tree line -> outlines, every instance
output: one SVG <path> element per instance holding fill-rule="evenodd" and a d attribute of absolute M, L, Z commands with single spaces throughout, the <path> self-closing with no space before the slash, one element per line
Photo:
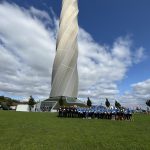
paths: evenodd
<path fill-rule="evenodd" d="M 86 104 L 89 108 L 90 107 L 92 106 L 92 102 L 88 96 Z M 123 108 L 122 107 L 120 103 L 116 100 L 115 103 L 115 107 L 119 109 Z M 106 98 L 105 105 L 108 109 L 110 107 L 110 103 L 108 99 L 109 98 Z M 64 102 L 62 97 L 60 97 L 59 101 L 59 105 L 62 106 L 64 106 Z M 150 107 L 150 100 L 147 100 L 146 103 L 147 106 Z"/>
<path fill-rule="evenodd" d="M 92 106 L 92 102 L 88 96 L 86 104 L 89 108 L 90 107 Z M 60 106 L 64 106 L 64 101 L 62 95 L 59 100 L 59 104 Z M 108 109 L 110 107 L 110 103 L 108 99 L 106 98 L 105 104 Z M 115 107 L 117 108 L 121 108 L 121 104 L 117 101 L 115 101 Z"/>
<path fill-rule="evenodd" d="M 28 104 L 30 108 L 30 111 L 31 109 L 36 103 L 33 97 L 31 95 L 28 101 L 27 102 L 23 102 L 15 99 L 9 98 L 11 97 L 0 96 L 0 108 L 2 108 L 4 110 L 9 110 L 10 108 L 10 106 L 17 106 L 19 104 Z"/>

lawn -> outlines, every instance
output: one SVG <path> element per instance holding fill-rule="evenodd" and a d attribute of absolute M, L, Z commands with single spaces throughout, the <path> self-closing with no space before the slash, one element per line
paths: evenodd
<path fill-rule="evenodd" d="M 134 122 L 126 121 L 99 120 L 95 119 L 61 118 L 56 117 L 57 113 L 30 113 L 7 111 L 0 111 L 0 150 L 150 150 L 150 115 L 140 114 L 134 115 Z"/>

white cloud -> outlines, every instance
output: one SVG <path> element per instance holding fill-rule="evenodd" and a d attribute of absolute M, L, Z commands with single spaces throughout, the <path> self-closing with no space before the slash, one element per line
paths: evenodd
<path fill-rule="evenodd" d="M 133 90 L 135 94 L 140 96 L 143 97 L 150 97 L 150 79 L 149 79 L 147 80 L 146 80 L 142 82 L 137 83 L 132 85 Z"/>
<path fill-rule="evenodd" d="M 113 57 L 117 58 L 119 60 L 124 61 L 124 64 L 129 65 L 132 63 L 131 60 L 131 48 L 132 42 L 129 37 L 125 37 L 124 39 L 120 37 L 121 38 L 118 38 L 116 42 L 115 42 L 113 47 L 112 52 Z"/>
<path fill-rule="evenodd" d="M 145 57 L 144 53 L 144 49 L 145 48 L 141 47 L 137 49 L 134 55 L 134 62 L 137 63 L 141 62 Z"/>
<path fill-rule="evenodd" d="M 0 90 L 6 94 L 25 96 L 34 95 L 38 97 L 48 97 L 50 91 L 51 71 L 53 63 L 55 52 L 55 45 L 56 41 L 55 36 L 57 29 L 58 25 L 58 21 L 54 16 L 53 20 L 45 11 L 37 10 L 36 8 L 32 7 L 29 9 L 22 8 L 14 4 L 2 3 L 0 5 L 0 16 L 1 20 L 0 27 L 0 70 L 2 70 L 0 76 Z M 106 45 L 101 45 L 94 41 L 91 35 L 87 32 L 84 29 L 80 28 L 79 33 L 79 56 L 78 60 L 79 80 L 79 97 L 85 97 L 89 96 L 94 98 L 93 99 L 103 98 L 107 97 L 113 99 L 119 94 L 119 90 L 117 84 L 117 82 L 123 79 L 126 75 L 126 73 L 130 66 L 132 66 L 136 59 L 136 63 L 142 59 L 144 48 L 139 48 L 134 56 L 131 50 L 132 44 L 132 40 L 128 37 L 120 37 L 116 40 L 112 46 Z"/>
<path fill-rule="evenodd" d="M 130 38 L 128 37 L 123 38 L 123 37 L 117 38 L 112 47 L 104 45 L 104 46 L 100 45 L 94 41 L 90 34 L 88 34 L 85 30 L 80 28 L 79 41 L 79 64 L 78 69 L 79 67 L 80 84 L 80 88 L 79 92 L 81 96 L 93 96 L 93 98 L 103 98 L 107 97 L 113 99 L 119 94 L 119 90 L 117 86 L 117 82 L 123 79 L 126 75 L 126 73 L 128 69 L 133 63 L 133 59 L 131 50 L 132 42 Z"/>
<path fill-rule="evenodd" d="M 144 107 L 142 108 L 146 107 L 146 103 L 145 105 L 146 99 L 147 101 L 150 97 L 150 79 L 147 79 L 147 80 L 133 84 L 131 86 L 132 90 L 130 92 L 126 92 L 124 95 L 119 98 L 123 105 L 126 106 L 131 106 L 136 108 L 137 107 Z"/>
<path fill-rule="evenodd" d="M 50 87 L 50 82 L 51 70 L 54 57 L 55 47 L 55 36 L 53 30 L 49 29 L 46 29 L 46 25 L 43 18 L 50 22 L 51 20 L 49 16 L 46 12 L 40 11 L 32 7 L 28 10 L 21 8 L 16 5 L 11 5 L 7 3 L 2 3 L 0 6 L 0 16 L 1 20 L 0 27 L 0 38 L 1 42 L 0 49 L 0 70 L 2 70 L 0 76 L 1 80 L 0 85 L 0 90 L 3 91 L 12 93 L 13 95 L 17 94 L 22 95 L 28 95 L 32 94 L 37 95 L 48 95 Z M 39 18 L 40 15 L 40 20 Z"/>

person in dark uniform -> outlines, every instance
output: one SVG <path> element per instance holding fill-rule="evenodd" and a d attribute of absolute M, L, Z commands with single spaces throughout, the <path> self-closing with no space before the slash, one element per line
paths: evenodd
<path fill-rule="evenodd" d="M 62 117 L 62 108 L 60 107 L 58 111 L 59 113 L 59 115 L 57 116 Z"/>

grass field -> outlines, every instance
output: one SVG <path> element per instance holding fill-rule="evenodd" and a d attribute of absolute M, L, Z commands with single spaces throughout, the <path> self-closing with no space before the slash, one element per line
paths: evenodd
<path fill-rule="evenodd" d="M 84 119 L 58 118 L 55 113 L 29 113 L 6 111 L 0 111 L 0 150 L 150 150 L 150 115 L 134 115 L 134 122 L 124 121 L 98 120 L 94 119 L 90 120 Z"/>

